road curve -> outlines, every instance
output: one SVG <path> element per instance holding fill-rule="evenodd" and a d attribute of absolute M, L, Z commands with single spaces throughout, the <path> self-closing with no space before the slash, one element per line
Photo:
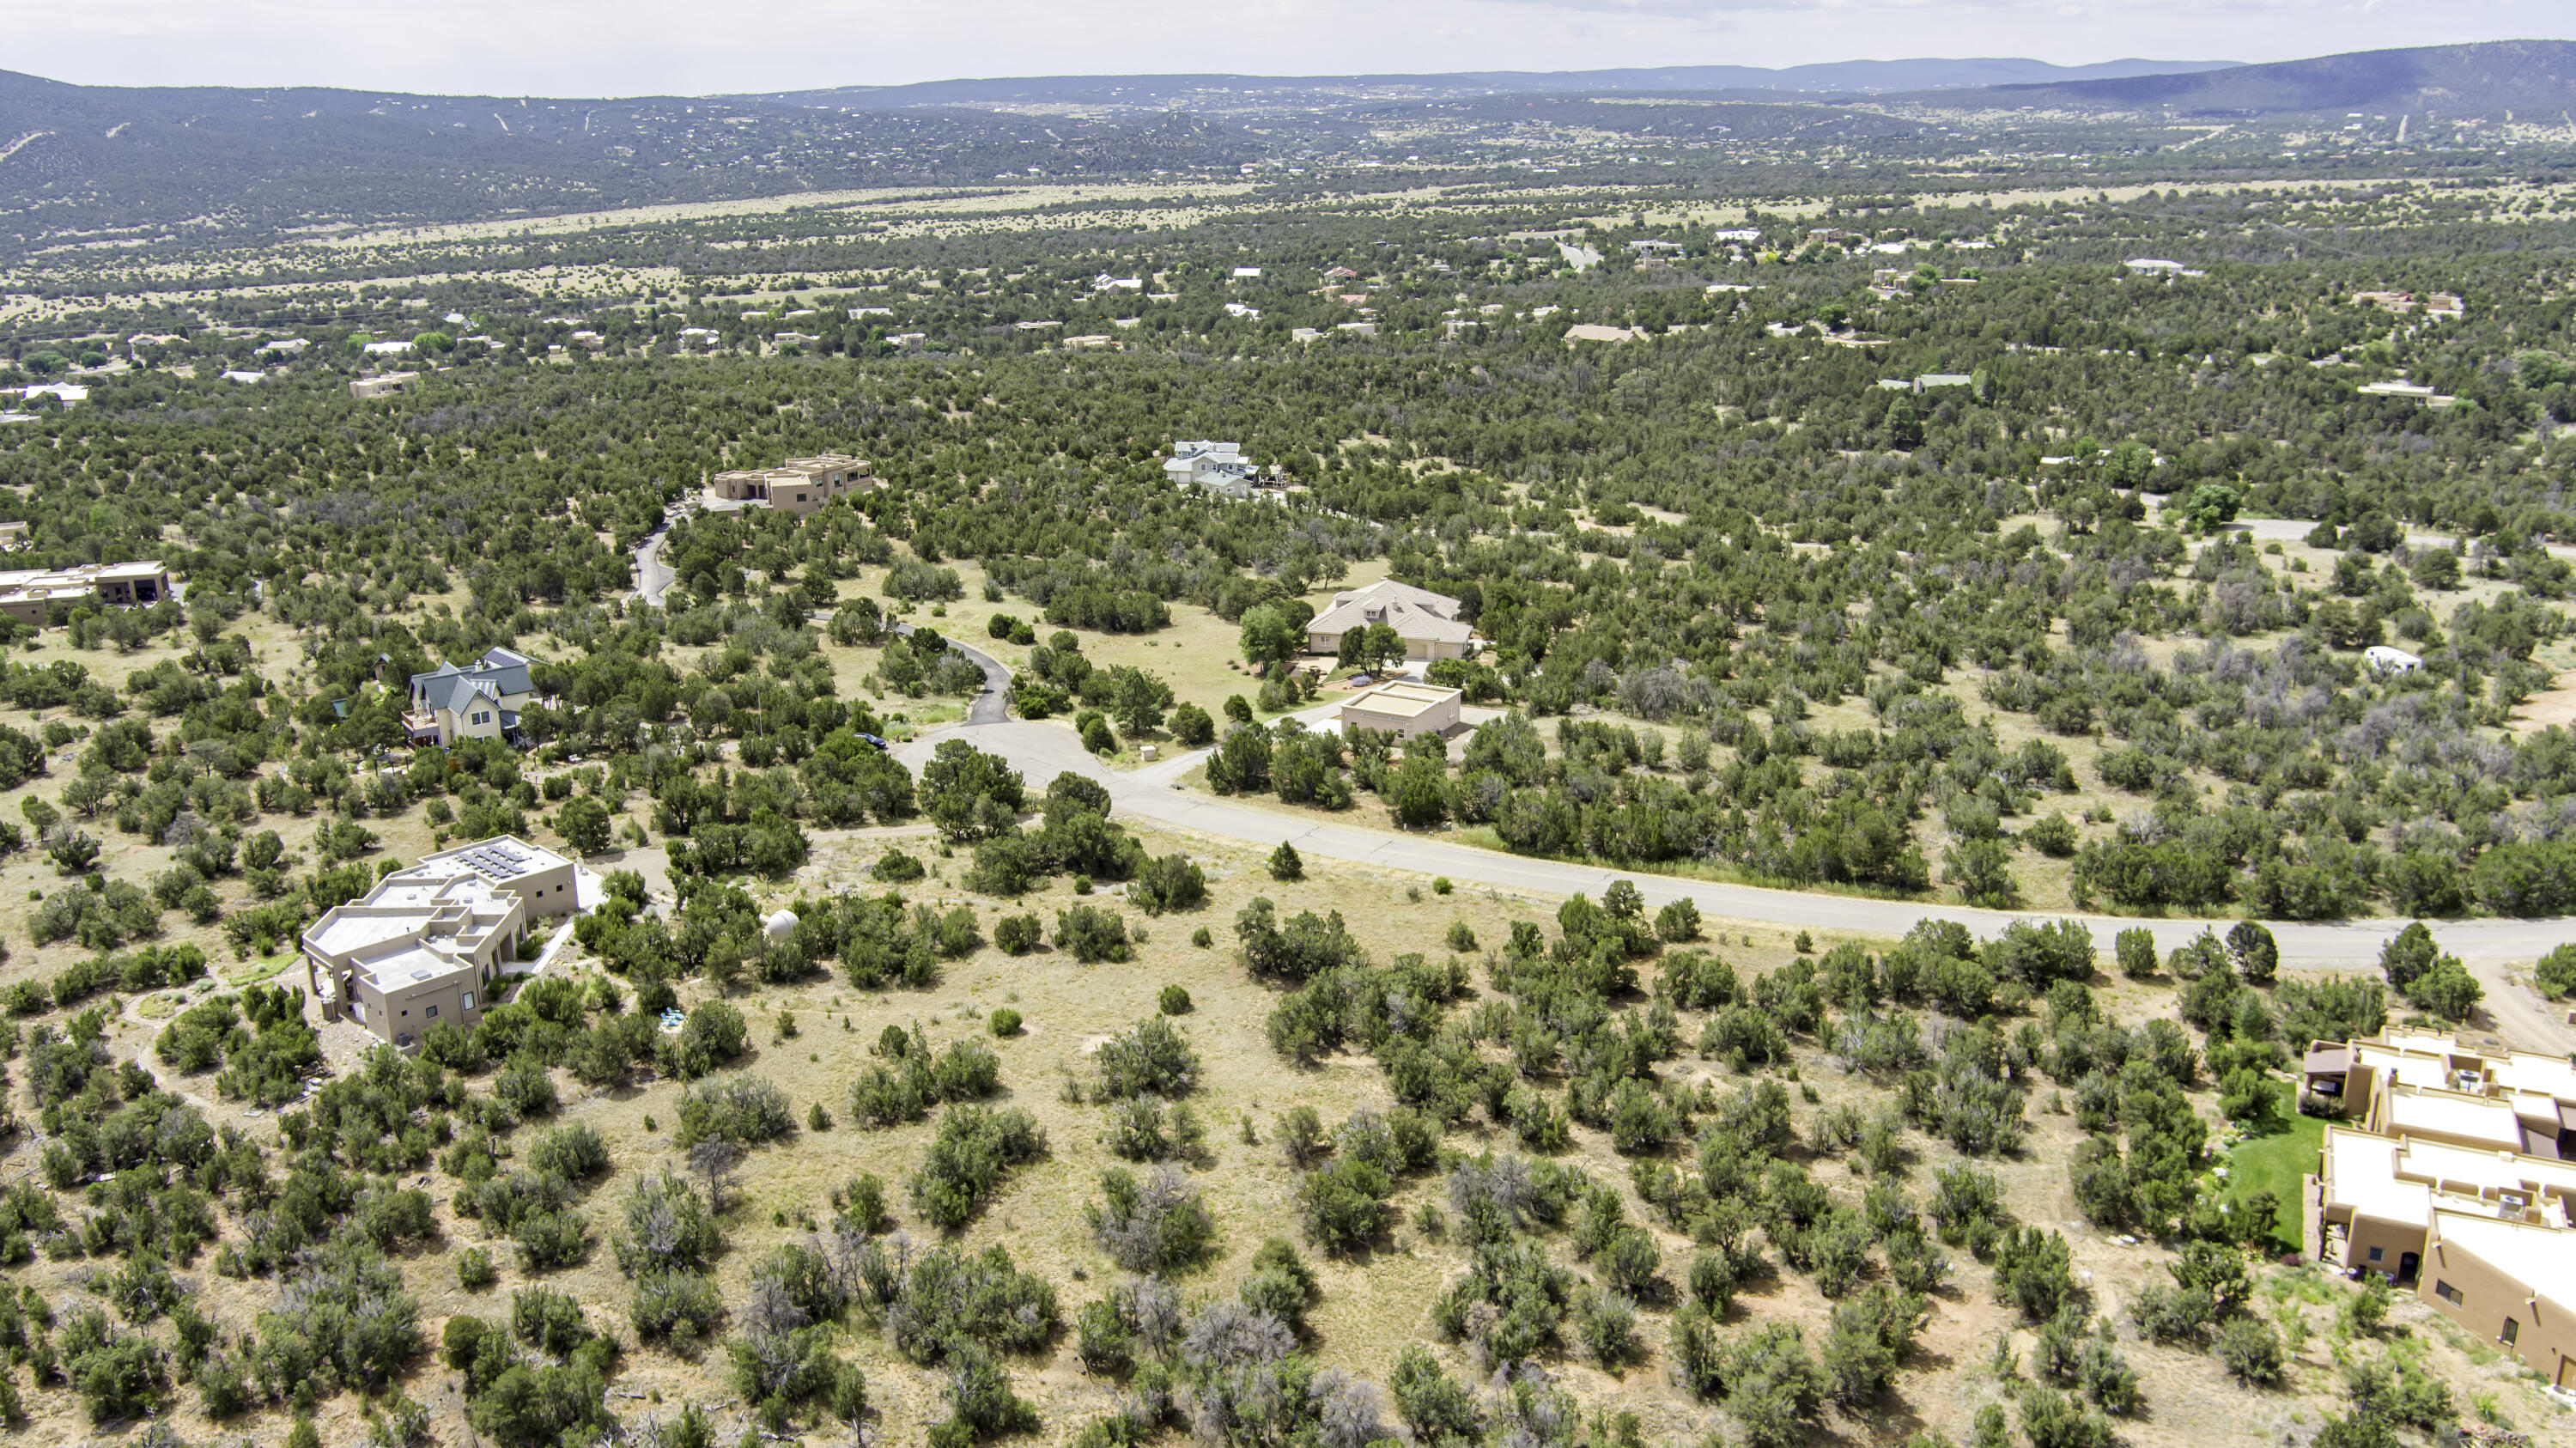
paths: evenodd
<path fill-rule="evenodd" d="M 1461 883 L 1539 895 L 1597 894 L 1615 879 L 1630 878 L 1653 908 L 1687 897 L 1709 916 L 1796 929 L 1881 936 L 1901 934 L 1924 917 L 1953 920 L 1988 938 L 2015 921 L 2073 918 L 2086 924 L 2106 958 L 2118 932 L 2142 927 L 2152 931 L 2160 951 L 2169 951 L 2211 925 L 2203 920 L 1984 910 L 1941 902 L 1886 900 L 1694 880 L 1490 851 L 1430 835 L 1374 830 L 1188 791 L 1180 780 L 1204 753 L 1184 755 L 1136 772 L 1113 770 L 1088 753 L 1067 727 L 1008 718 L 1009 668 L 980 648 L 949 639 L 985 676 L 962 724 L 941 727 L 897 749 L 896 756 L 917 773 L 940 741 L 957 737 L 1004 758 L 1036 787 L 1068 770 L 1106 786 L 1115 810 L 1127 817 L 1260 846 L 1294 843 L 1301 854 L 1447 877 Z M 2474 919 L 2428 923 L 2443 949 L 2461 956 L 2487 988 L 2486 1006 L 2495 1023 L 2521 1044 L 2545 1049 L 2576 1049 L 2564 1011 L 2507 978 L 2506 966 L 2531 961 L 2576 938 L 2576 919 Z M 2290 968 L 2369 970 L 2404 921 L 2376 919 L 2339 922 L 2268 922 Z M 659 557 L 667 525 L 635 550 L 640 597 L 657 607 L 676 579 Z"/>
<path fill-rule="evenodd" d="M 663 607 L 667 593 L 676 581 L 675 572 L 661 560 L 660 552 L 666 541 L 671 522 L 667 521 L 643 540 L 633 552 L 638 597 L 643 604 L 657 608 Z"/>
<path fill-rule="evenodd" d="M 1087 777 L 1106 786 L 1118 816 L 1263 847 L 1292 842 L 1302 855 L 1447 877 L 1461 884 L 1542 895 L 1599 894 L 1617 878 L 1633 881 L 1651 908 L 1688 897 L 1708 916 L 1826 933 L 1895 936 L 1927 917 L 1955 921 L 1988 938 L 2015 921 L 2076 918 L 2089 928 L 2106 960 L 2120 931 L 2143 927 L 2154 933 L 2160 951 L 2169 951 L 2210 926 L 2211 921 L 1987 910 L 1940 902 L 1877 899 L 1704 881 L 1516 855 L 1464 845 L 1437 835 L 1381 831 L 1189 791 L 1180 782 L 1196 754 L 1134 772 L 1111 769 L 1084 750 L 1070 729 L 1047 723 L 980 720 L 935 730 L 899 748 L 896 756 L 917 772 L 942 740 L 963 739 L 1008 761 L 1036 790 L 1063 771 Z M 2565 920 L 2476 919 L 2428 923 L 2444 948 L 2461 956 L 2487 987 L 2487 1008 L 2499 1027 L 2518 1043 L 2538 1049 L 2576 1049 L 2576 1038 L 2557 1009 L 2506 978 L 2507 964 L 2530 962 L 2576 934 Z M 2380 919 L 2344 922 L 2268 922 L 2291 969 L 2375 970 L 2381 948 L 2406 922 Z"/>

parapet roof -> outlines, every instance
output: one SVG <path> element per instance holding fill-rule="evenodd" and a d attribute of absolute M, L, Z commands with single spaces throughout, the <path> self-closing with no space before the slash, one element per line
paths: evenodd
<path fill-rule="evenodd" d="M 1381 685 L 1352 696 L 1344 701 L 1343 708 L 1406 718 L 1415 717 L 1461 697 L 1463 690 L 1406 682 L 1394 682 Z"/>

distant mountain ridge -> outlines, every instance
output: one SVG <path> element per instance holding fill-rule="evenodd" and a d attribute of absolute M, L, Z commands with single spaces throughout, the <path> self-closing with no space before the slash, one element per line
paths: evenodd
<path fill-rule="evenodd" d="M 2230 68 L 2238 62 L 2126 59 L 2068 67 L 2026 58 L 1924 59 L 1818 63 L 1777 69 L 1723 65 L 1546 72 L 1500 71 L 1283 76 L 1220 73 L 966 78 L 887 86 L 856 86 L 768 93 L 740 97 L 787 104 L 882 109 L 940 106 L 1052 105 L 1145 106 L 1231 94 L 1247 103 L 1364 98 L 1402 94 L 1434 98 L 1502 92 L 1545 93 L 1596 91 L 1765 91 L 1807 94 L 1862 94 L 2024 84 L 2056 84 Z"/>
<path fill-rule="evenodd" d="M 1923 87 L 1910 94 L 1881 97 L 1952 108 L 2028 107 L 2100 110 L 2158 110 L 2181 115 L 2239 116 L 2362 111 L 2443 111 L 2454 115 L 2516 107 L 2553 112 L 2576 106 L 2576 41 L 2519 40 L 2353 53 L 2184 73 L 2003 84 L 1975 90 Z"/>

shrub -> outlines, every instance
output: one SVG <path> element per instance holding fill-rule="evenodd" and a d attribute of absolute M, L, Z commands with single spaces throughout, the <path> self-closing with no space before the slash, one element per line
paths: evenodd
<path fill-rule="evenodd" d="M 2038 1322 L 2053 1318 L 2075 1295 L 2070 1249 L 2061 1234 L 2032 1226 L 2005 1232 L 1997 1241 L 1994 1257 L 1994 1291 L 1997 1302 L 2018 1307 L 2027 1321 Z"/>
<path fill-rule="evenodd" d="M 632 1278 L 667 1271 L 701 1273 L 708 1270 L 726 1242 L 722 1228 L 693 1185 L 665 1165 L 659 1174 L 635 1180 L 623 1205 L 623 1232 L 613 1241 L 613 1252 L 621 1271 Z"/>
<path fill-rule="evenodd" d="M 1304 874 L 1302 858 L 1291 843 L 1283 841 L 1272 853 L 1268 860 L 1268 872 L 1275 881 L 1294 881 L 1302 879 Z"/>
<path fill-rule="evenodd" d="M 1143 1019 L 1127 1032 L 1102 1044 L 1095 1054 L 1095 1093 L 1099 1100 L 1116 1100 L 1145 1095 L 1176 1101 L 1196 1089 L 1201 1063 L 1185 1037 L 1166 1019 L 1158 1016 Z"/>
<path fill-rule="evenodd" d="M 1128 933 L 1123 917 L 1114 910 L 1079 904 L 1058 913 L 1054 944 L 1059 949 L 1068 951 L 1079 963 L 1090 964 L 1106 961 L 1126 961 L 1129 957 Z"/>
<path fill-rule="evenodd" d="M 1207 897 L 1205 870 L 1182 854 L 1174 853 L 1151 860 L 1138 869 L 1129 894 L 1148 915 L 1193 908 L 1203 903 Z"/>
<path fill-rule="evenodd" d="M 653 1270 L 638 1277 L 630 1294 L 629 1319 L 642 1340 L 653 1341 L 684 1334 L 699 1338 L 710 1337 L 725 1317 L 722 1301 L 711 1278 L 685 1270 Z"/>
<path fill-rule="evenodd" d="M 497 1280 L 497 1272 L 489 1252 L 482 1248 L 466 1248 L 457 1255 L 456 1270 L 459 1286 L 468 1291 L 480 1291 L 493 1285 Z"/>
<path fill-rule="evenodd" d="M 1011 916 L 1005 916 L 994 923 L 993 942 L 1007 954 L 1017 956 L 1028 954 L 1042 943 L 1043 925 L 1035 913 Z"/>
<path fill-rule="evenodd" d="M 2560 999 L 2576 993 L 2576 944 L 2565 944 L 2555 948 L 2538 962 L 2534 971 L 2534 983 L 2541 992 L 2552 999 Z"/>
<path fill-rule="evenodd" d="M 1328 1252 L 1337 1254 L 1360 1249 L 1383 1234 L 1387 1226 L 1386 1202 L 1395 1190 L 1392 1178 L 1383 1170 L 1364 1159 L 1346 1156 L 1306 1176 L 1297 1192 L 1297 1209 L 1309 1239 Z"/>
<path fill-rule="evenodd" d="M 1701 914 L 1695 902 L 1687 897 L 1669 903 L 1658 912 L 1655 925 L 1656 938 L 1668 943 L 1681 943 L 1698 939 L 1701 932 Z"/>
<path fill-rule="evenodd" d="M 2132 979 L 2149 979 L 2156 973 L 2158 960 L 2153 930 L 2144 927 L 2134 927 L 2120 931 L 2115 940 L 2115 953 L 2123 974 Z"/>
<path fill-rule="evenodd" d="M 1046 1139 L 1027 1112 L 1016 1109 L 989 1111 L 979 1106 L 959 1104 L 945 1110 L 921 1168 L 911 1177 L 910 1188 L 916 1207 L 935 1224 L 948 1230 L 962 1226 L 976 1215 L 1013 1166 L 1035 1159 L 1046 1151 Z"/>
<path fill-rule="evenodd" d="M 2220 1328 L 2216 1345 L 2217 1354 L 2230 1373 L 2249 1386 L 2268 1387 L 2279 1385 L 2283 1381 L 2285 1355 L 2278 1334 L 2270 1324 L 2249 1315 L 2232 1318 Z"/>
<path fill-rule="evenodd" d="M 879 881 L 893 883 L 902 883 L 923 879 L 927 869 L 920 859 L 896 847 L 889 847 L 871 868 L 871 877 Z"/>
<path fill-rule="evenodd" d="M 2077 828 L 2060 812 L 2053 812 L 2033 822 L 2022 831 L 2021 838 L 2042 854 L 2055 858 L 2065 858 L 2074 855 L 2079 842 Z"/>
<path fill-rule="evenodd" d="M 794 1113 L 786 1091 L 764 1078 L 744 1077 L 690 1087 L 681 1095 L 676 1146 L 684 1149 L 706 1139 L 721 1139 L 744 1149 L 784 1137 L 795 1129 Z"/>
<path fill-rule="evenodd" d="M 999 1038 L 1007 1038 L 1018 1035 L 1022 1029 L 1023 1019 L 1021 1013 L 1011 1007 L 1000 1007 L 993 1011 L 989 1019 L 989 1028 L 992 1034 Z"/>
<path fill-rule="evenodd" d="M 1158 1010 L 1165 1016 L 1175 1016 L 1189 1013 L 1192 1008 L 1192 1001 L 1187 988 L 1174 984 L 1164 986 L 1158 994 Z"/>
<path fill-rule="evenodd" d="M 1193 1265 L 1213 1243 L 1214 1223 L 1199 1192 L 1178 1168 L 1166 1165 L 1156 1169 L 1142 1181 L 1125 1169 L 1112 1169 L 1101 1177 L 1102 1202 L 1085 1208 L 1086 1218 L 1100 1247 L 1120 1266 L 1132 1272 L 1168 1273 Z"/>

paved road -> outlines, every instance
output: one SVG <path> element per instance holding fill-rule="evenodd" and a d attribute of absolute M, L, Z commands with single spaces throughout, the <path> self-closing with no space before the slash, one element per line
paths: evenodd
<path fill-rule="evenodd" d="M 1926 917 L 1957 921 L 1985 937 L 2019 919 L 2077 918 L 2090 929 L 2106 958 L 2119 931 L 2144 926 L 2163 952 L 2199 934 L 2207 922 L 1983 910 L 1943 903 L 1883 900 L 1698 881 L 1513 855 L 1471 847 L 1433 835 L 1400 834 L 1351 826 L 1189 791 L 1180 781 L 1207 753 L 1187 753 L 1138 771 L 1113 770 L 1088 753 L 1065 726 L 1008 718 L 1009 669 L 982 649 L 950 639 L 986 676 L 964 723 L 936 729 L 897 749 L 896 756 L 917 773 L 940 741 L 959 737 L 1006 759 L 1036 787 L 1067 771 L 1097 780 L 1109 789 L 1115 811 L 1128 817 L 1265 847 L 1292 841 L 1302 854 L 1448 877 L 1461 883 L 1542 895 L 1598 894 L 1614 879 L 1631 878 L 1651 907 L 1688 897 L 1711 917 L 1827 932 L 1896 936 Z M 2528 963 L 2576 936 L 2576 921 L 2483 919 L 2433 924 L 2442 947 L 2459 955 L 2484 984 L 2494 1023 L 2516 1043 L 2538 1049 L 2576 1050 L 2563 1011 L 2506 978 L 2506 966 Z M 2369 920 L 2349 922 L 2271 922 L 2291 968 L 2375 968 L 2381 947 L 2405 922 Z M 644 601 L 658 606 L 673 579 L 657 555 L 664 534 L 658 532 L 635 552 Z"/>
<path fill-rule="evenodd" d="M 676 581 L 676 573 L 659 557 L 670 526 L 668 521 L 644 540 L 633 552 L 640 601 L 649 606 L 662 608 L 667 593 Z"/>
<path fill-rule="evenodd" d="M 2016 920 L 2076 918 L 2089 927 L 2106 959 L 2118 932 L 2142 926 L 2154 932 L 2160 951 L 2179 946 L 2207 926 L 2203 921 L 1983 910 L 1947 903 L 1883 900 L 1700 881 L 1526 857 L 1468 846 L 1434 835 L 1399 834 L 1331 822 L 1185 789 L 1180 779 L 1205 756 L 1194 752 L 1133 772 L 1111 769 L 1082 748 L 1070 729 L 1044 722 L 979 720 L 930 732 L 897 750 L 897 757 L 917 771 L 943 739 L 962 738 L 1009 761 L 1035 789 L 1067 770 L 1103 783 L 1119 816 L 1265 847 L 1291 841 L 1303 855 L 1449 877 L 1458 883 L 1540 895 L 1599 894 L 1615 879 L 1631 879 L 1651 907 L 1689 897 L 1707 916 L 1822 932 L 1897 936 L 1925 917 L 1953 920 L 1988 938 Z M 2570 921 L 2482 919 L 2433 924 L 2443 947 L 2460 955 L 2485 984 L 2494 1022 L 2512 1041 L 2537 1049 L 2576 1049 L 2576 1039 L 2557 1010 L 2505 978 L 2507 964 L 2526 963 L 2576 935 Z M 2405 922 L 2370 920 L 2345 923 L 2271 922 L 2289 968 L 2375 969 L 2381 947 Z"/>

